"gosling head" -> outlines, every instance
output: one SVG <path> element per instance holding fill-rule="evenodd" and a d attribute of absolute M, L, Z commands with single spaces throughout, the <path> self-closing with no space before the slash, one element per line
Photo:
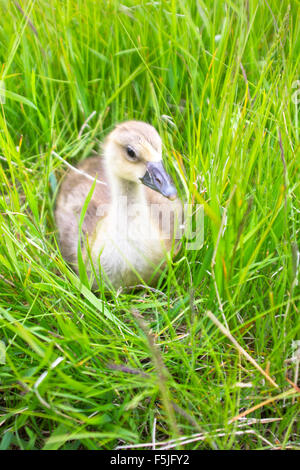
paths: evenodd
<path fill-rule="evenodd" d="M 107 166 L 112 173 L 119 178 L 140 184 L 141 183 L 160 193 L 173 201 L 177 195 L 176 189 L 165 169 L 162 162 L 162 144 L 160 136 L 152 125 L 139 121 L 127 121 L 116 126 L 116 128 L 106 137 L 103 148 Z"/>

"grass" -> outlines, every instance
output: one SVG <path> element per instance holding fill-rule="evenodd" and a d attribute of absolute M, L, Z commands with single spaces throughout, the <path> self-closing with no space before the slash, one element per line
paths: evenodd
<path fill-rule="evenodd" d="M 2 87 L 0 114 L 0 328 L 0 449 L 114 449 L 118 446 L 171 447 L 189 449 L 249 449 L 300 448 L 299 413 L 299 277 L 299 123 L 299 1 L 191 1 L 184 0 L 140 1 L 54 0 L 8 2 L 0 0 L 0 76 Z M 171 262 L 156 290 L 144 289 L 137 293 L 92 291 L 66 265 L 59 252 L 53 213 L 58 184 L 67 167 L 52 151 L 72 165 L 87 157 L 116 122 L 133 118 L 148 121 L 157 127 L 165 143 L 165 162 L 184 200 L 204 205 L 204 243 L 201 249 L 188 250 L 186 240 L 177 258 Z"/>

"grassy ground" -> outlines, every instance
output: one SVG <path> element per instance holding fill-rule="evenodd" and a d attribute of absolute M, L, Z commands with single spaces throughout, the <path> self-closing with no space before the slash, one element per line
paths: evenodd
<path fill-rule="evenodd" d="M 12 2 L 0 0 L 0 75 L 2 86 L 0 114 L 0 266 L 0 449 L 111 449 L 121 446 L 156 444 L 157 449 L 169 446 L 188 449 L 243 449 L 300 448 L 298 371 L 300 338 L 298 274 L 299 200 L 299 121 L 299 1 L 197 1 L 179 0 L 147 1 L 49 0 Z M 155 291 L 146 288 L 134 295 L 122 292 L 94 293 L 71 272 L 59 253 L 53 214 L 56 187 L 67 166 L 52 153 L 52 149 L 71 165 L 86 157 L 116 122 L 132 118 L 149 121 L 159 129 L 166 146 L 165 158 L 183 199 L 204 205 L 204 247 L 188 251 L 186 242 Z"/>

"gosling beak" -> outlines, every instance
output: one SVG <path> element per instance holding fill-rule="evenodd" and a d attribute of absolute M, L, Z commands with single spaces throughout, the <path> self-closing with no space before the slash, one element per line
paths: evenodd
<path fill-rule="evenodd" d="M 167 173 L 162 163 L 163 162 L 147 162 L 146 165 L 147 170 L 144 176 L 140 179 L 143 184 L 156 191 L 160 193 L 164 196 L 171 200 L 176 199 L 177 195 L 176 189 L 172 182 L 170 177 Z"/>

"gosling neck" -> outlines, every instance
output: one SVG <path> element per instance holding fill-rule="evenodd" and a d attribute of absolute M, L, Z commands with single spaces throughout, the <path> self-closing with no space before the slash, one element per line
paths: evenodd
<path fill-rule="evenodd" d="M 135 204 L 146 204 L 146 198 L 144 192 L 143 184 L 127 180 L 117 175 L 111 171 L 108 171 L 108 178 L 110 183 L 112 199 L 112 205 L 119 205 L 121 200 L 123 205 L 126 202 L 127 206 Z"/>

